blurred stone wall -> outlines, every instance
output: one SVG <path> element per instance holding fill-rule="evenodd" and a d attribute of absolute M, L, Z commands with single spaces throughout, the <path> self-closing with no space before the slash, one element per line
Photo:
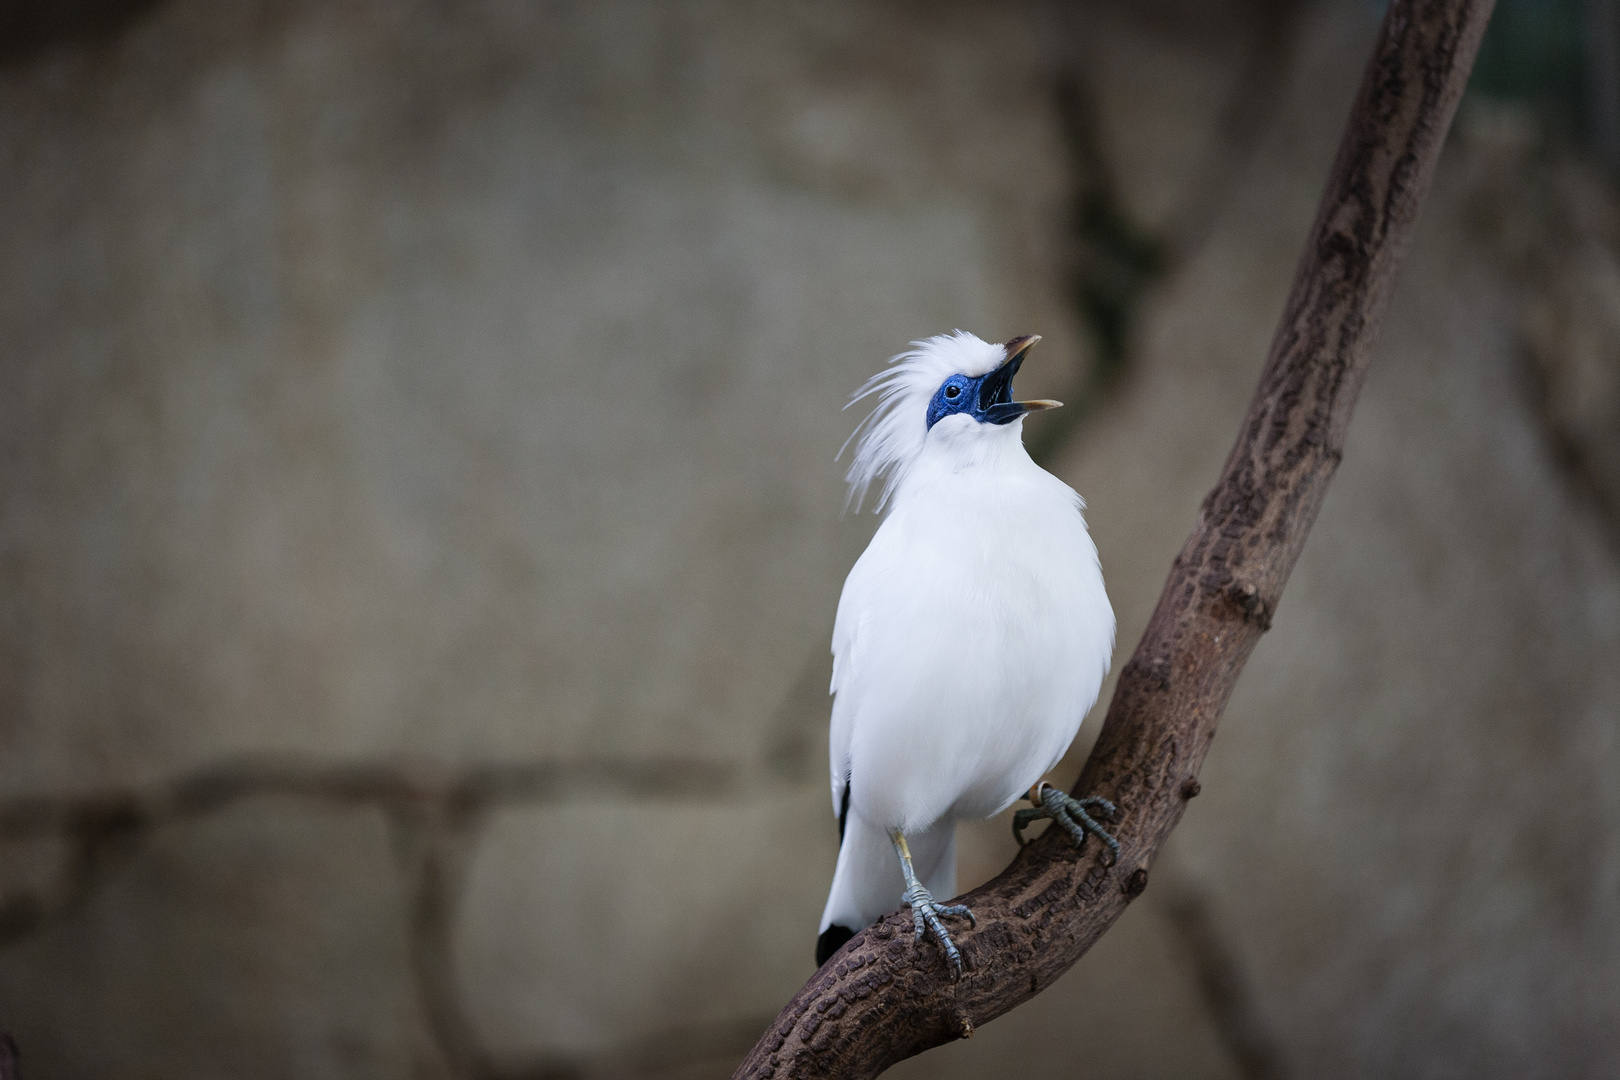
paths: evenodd
<path fill-rule="evenodd" d="M 1086 496 L 1128 653 L 1226 450 L 1262 359 L 1375 25 L 1366 4 L 333 4 L 167 1 L 94 34 L 51 41 L 0 66 L 0 1027 L 16 1035 L 28 1077 L 723 1076 L 805 976 L 836 842 L 824 780 L 826 642 L 839 583 L 875 523 L 839 512 L 846 395 L 909 338 L 950 328 L 1045 335 L 1024 387 L 1075 406 L 1029 427 L 1048 462 Z M 1466 112 L 1425 213 L 1334 488 L 1274 624 L 1234 697 L 1195 802 L 1141 901 L 1059 985 L 976 1036 L 897 1068 L 905 1076 L 1607 1076 L 1620 1060 L 1620 536 L 1602 484 L 1612 446 L 1557 362 L 1616 371 L 1613 271 L 1612 190 L 1575 159 L 1553 164 L 1520 117 L 1481 105 Z M 1004 819 L 964 831 L 964 884 L 995 874 L 1012 846 Z"/>

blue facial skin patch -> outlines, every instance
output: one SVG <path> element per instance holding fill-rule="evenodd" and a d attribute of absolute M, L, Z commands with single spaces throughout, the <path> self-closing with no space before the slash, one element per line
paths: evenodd
<path fill-rule="evenodd" d="M 929 429 L 939 420 L 954 413 L 968 411 L 977 405 L 982 378 L 975 379 L 960 375 L 953 375 L 942 384 L 930 402 L 927 414 L 927 425 Z"/>
<path fill-rule="evenodd" d="M 929 429 L 943 417 L 957 413 L 965 413 L 982 423 L 1007 424 L 1029 411 L 1024 405 L 1013 401 L 1012 380 L 1022 362 L 1024 353 L 1020 352 L 993 371 L 981 376 L 952 375 L 943 382 L 930 402 L 927 413 L 927 425 Z"/>

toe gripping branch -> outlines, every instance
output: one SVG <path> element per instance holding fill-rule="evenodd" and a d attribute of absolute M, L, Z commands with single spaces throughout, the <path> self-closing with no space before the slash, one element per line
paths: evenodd
<path fill-rule="evenodd" d="M 962 957 L 942 920 L 943 916 L 963 917 L 969 920 L 970 925 L 976 926 L 976 918 L 966 905 L 942 904 L 935 900 L 927 888 L 921 884 L 915 873 L 907 841 L 902 830 L 894 829 L 891 833 L 891 840 L 899 857 L 906 884 L 903 901 L 910 909 L 913 917 L 916 943 L 921 943 L 927 933 L 931 932 L 942 947 L 953 979 L 960 977 L 963 969 Z"/>
<path fill-rule="evenodd" d="M 1035 786 L 1025 797 L 1034 807 L 1015 811 L 1012 824 L 1013 833 L 1020 846 L 1026 844 L 1022 831 L 1036 820 L 1050 819 L 1067 832 L 1077 848 L 1083 848 L 1087 833 L 1095 835 L 1111 852 L 1110 865 L 1119 862 L 1120 846 L 1117 840 L 1101 826 L 1092 814 L 1110 821 L 1118 820 L 1119 814 L 1117 807 L 1107 799 L 1093 796 L 1077 799 L 1044 781 Z"/>
<path fill-rule="evenodd" d="M 934 900 L 926 888 L 914 880 L 907 888 L 902 901 L 910 907 L 914 923 L 914 941 L 920 944 L 930 931 L 943 949 L 953 978 L 959 977 L 963 969 L 963 961 L 959 951 L 942 921 L 942 915 L 966 918 L 971 926 L 976 926 L 976 918 L 966 905 L 942 904 Z"/>

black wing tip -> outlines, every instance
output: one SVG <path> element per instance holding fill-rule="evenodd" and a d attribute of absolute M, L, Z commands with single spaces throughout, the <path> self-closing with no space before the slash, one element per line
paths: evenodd
<path fill-rule="evenodd" d="M 818 936 L 816 947 L 816 961 L 818 968 L 823 965 L 847 942 L 854 936 L 855 930 L 835 924 L 830 926 Z"/>
<path fill-rule="evenodd" d="M 847 773 L 838 817 L 839 827 L 839 837 L 841 845 L 845 836 L 850 804 L 851 790 L 851 778 Z"/>

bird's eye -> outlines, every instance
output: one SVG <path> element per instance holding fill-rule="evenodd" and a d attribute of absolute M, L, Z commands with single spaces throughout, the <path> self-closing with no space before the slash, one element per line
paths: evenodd
<path fill-rule="evenodd" d="M 960 394 L 960 388 L 954 385 L 945 387 L 945 396 L 949 399 L 956 399 Z"/>

